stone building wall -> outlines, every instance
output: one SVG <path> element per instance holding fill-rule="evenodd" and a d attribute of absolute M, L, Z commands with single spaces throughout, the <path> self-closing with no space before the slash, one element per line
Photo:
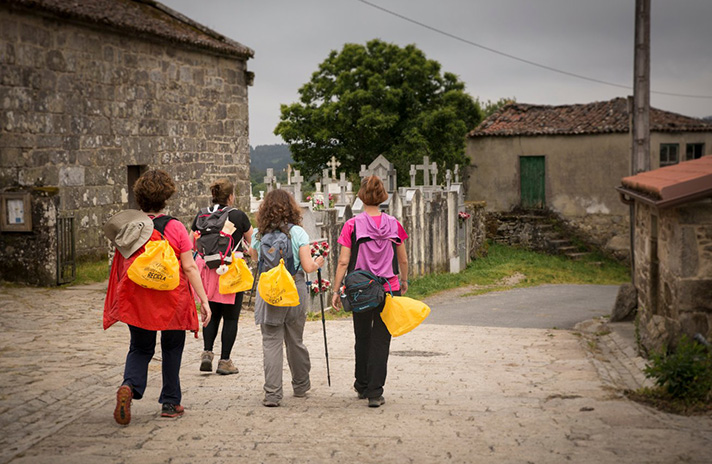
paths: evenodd
<path fill-rule="evenodd" d="M 636 236 L 635 251 L 636 287 L 638 291 L 638 320 L 641 343 L 646 350 L 659 350 L 665 345 L 674 344 L 683 333 L 691 337 L 697 332 L 708 338 L 712 335 L 712 203 L 710 199 L 667 209 L 657 210 L 640 202 L 636 203 Z"/>
<path fill-rule="evenodd" d="M 57 283 L 57 235 L 56 231 L 59 205 L 58 188 L 34 188 L 30 190 L 31 198 L 31 213 L 33 228 L 33 232 L 0 232 L 0 248 L 4 257 L 0 263 L 0 280 L 25 283 L 33 285 L 51 286 Z"/>
<path fill-rule="evenodd" d="M 129 173 L 158 168 L 169 171 L 179 189 L 165 211 L 188 224 L 197 209 L 209 202 L 208 185 L 216 178 L 226 176 L 237 184 L 239 206 L 249 208 L 249 170 L 247 73 L 246 59 L 148 37 L 12 9 L 0 7 L 0 186 L 4 189 L 58 188 L 59 214 L 74 215 L 77 229 L 76 246 L 78 256 L 106 253 L 107 243 L 101 226 L 114 213 L 130 206 Z"/>

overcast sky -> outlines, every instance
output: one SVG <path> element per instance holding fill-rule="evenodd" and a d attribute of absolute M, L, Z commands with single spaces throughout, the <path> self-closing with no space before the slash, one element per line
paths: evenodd
<path fill-rule="evenodd" d="M 442 66 L 442 70 L 456 74 L 466 85 L 467 92 L 482 101 L 514 96 L 519 103 L 558 105 L 599 101 L 632 94 L 632 90 L 598 83 L 553 72 L 490 52 L 407 21 L 356 0 L 160 0 L 167 6 L 216 31 L 255 50 L 255 58 L 248 61 L 248 68 L 255 73 L 254 87 L 249 88 L 250 142 L 252 146 L 284 142 L 272 133 L 279 120 L 279 106 L 298 101 L 298 90 L 310 77 L 331 50 L 341 50 L 345 43 L 364 44 L 375 37 L 402 46 L 414 44 Z M 465 40 L 539 64 L 589 78 L 630 87 L 633 80 L 634 12 L 635 0 L 368 0 L 369 2 Z M 651 87 L 653 91 L 703 96 L 709 98 L 689 98 L 651 93 L 651 105 L 657 108 L 697 117 L 712 115 L 712 0 L 651 0 Z"/>

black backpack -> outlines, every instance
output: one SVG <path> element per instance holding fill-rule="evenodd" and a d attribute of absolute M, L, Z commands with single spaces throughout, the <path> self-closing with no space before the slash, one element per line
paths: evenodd
<path fill-rule="evenodd" d="M 201 234 L 196 241 L 196 247 L 198 252 L 203 258 L 208 268 L 213 269 L 218 268 L 222 263 L 230 264 L 232 259 L 232 251 L 235 246 L 232 235 L 222 232 L 231 210 L 232 212 L 236 208 L 226 207 L 220 210 L 218 204 L 213 207 L 202 208 L 195 220 L 195 229 Z"/>
<path fill-rule="evenodd" d="M 354 270 L 358 255 L 358 248 L 361 243 L 372 240 L 370 237 L 363 237 L 359 240 L 356 239 L 356 225 L 354 222 L 354 228 L 351 235 L 352 243 L 352 250 L 349 263 L 347 270 L 347 274 L 344 279 L 344 291 L 341 296 L 343 306 L 345 311 L 362 312 L 369 311 L 377 308 L 383 304 L 386 292 L 383 286 L 388 282 L 385 278 L 377 276 L 371 272 L 366 270 Z M 397 245 L 393 244 L 394 249 L 393 264 L 394 275 L 398 273 L 398 265 L 395 248 Z"/>

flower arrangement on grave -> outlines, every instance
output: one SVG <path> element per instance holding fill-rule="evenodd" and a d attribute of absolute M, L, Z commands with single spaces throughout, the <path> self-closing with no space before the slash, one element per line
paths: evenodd
<path fill-rule="evenodd" d="M 466 220 L 470 218 L 471 216 L 470 214 L 464 211 L 460 211 L 458 214 L 458 218 L 460 225 L 464 224 Z"/>
<path fill-rule="evenodd" d="M 334 207 L 335 201 L 333 194 L 329 193 L 328 196 L 328 204 L 330 209 Z"/>
<path fill-rule="evenodd" d="M 322 278 L 321 280 L 317 279 L 311 282 L 310 289 L 310 295 L 319 295 L 319 293 L 323 293 L 328 291 L 331 287 L 331 282 L 327 280 Z"/>
<path fill-rule="evenodd" d="M 312 209 L 314 211 L 318 211 L 323 210 L 326 208 L 323 200 L 314 198 L 310 196 L 307 196 L 306 200 L 311 203 Z"/>
<path fill-rule="evenodd" d="M 329 246 L 327 241 L 316 241 L 311 243 L 311 248 L 310 248 L 312 259 L 321 256 L 325 258 L 329 255 Z M 316 295 L 328 291 L 331 287 L 331 282 L 325 279 L 318 279 L 318 278 L 311 282 L 310 283 L 310 295 Z"/>

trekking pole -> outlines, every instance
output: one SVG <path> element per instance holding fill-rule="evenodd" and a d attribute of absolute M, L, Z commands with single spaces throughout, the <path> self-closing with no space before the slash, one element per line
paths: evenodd
<path fill-rule="evenodd" d="M 322 278 L 321 275 L 321 267 L 317 271 L 317 276 L 318 280 L 317 287 L 319 291 L 321 306 L 321 318 L 322 322 L 324 339 L 327 374 L 328 385 L 331 386 L 330 379 L 330 374 L 329 361 L 327 340 L 325 320 L 323 292 L 320 287 L 321 287 Z"/>

